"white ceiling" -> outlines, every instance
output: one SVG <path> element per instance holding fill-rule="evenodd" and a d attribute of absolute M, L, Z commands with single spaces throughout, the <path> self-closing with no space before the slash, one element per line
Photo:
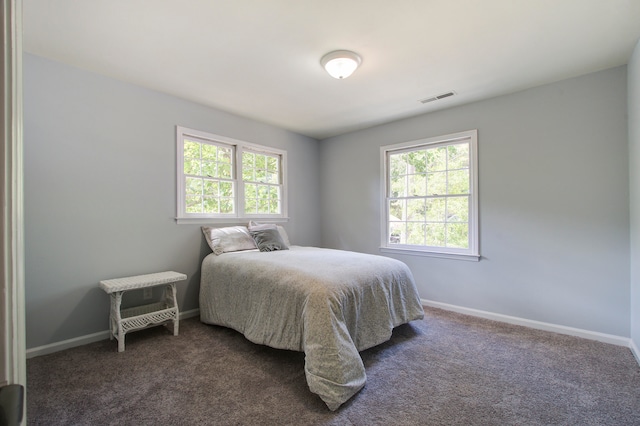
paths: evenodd
<path fill-rule="evenodd" d="M 636 41 L 640 38 L 640 0 L 185 0 L 23 0 L 24 51 L 32 53 L 321 139 L 370 126 L 515 91 L 627 63 Z M 334 80 L 319 66 L 322 55 L 337 49 L 353 50 L 362 56 L 363 64 L 349 79 Z M 450 91 L 457 92 L 453 97 L 423 105 L 419 100 Z"/>

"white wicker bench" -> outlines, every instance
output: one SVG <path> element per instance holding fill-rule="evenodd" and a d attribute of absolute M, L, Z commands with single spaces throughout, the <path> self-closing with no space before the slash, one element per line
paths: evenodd
<path fill-rule="evenodd" d="M 175 283 L 187 279 L 187 275 L 177 272 L 169 271 L 164 272 L 113 279 L 100 281 L 99 286 L 110 295 L 111 302 L 110 321 L 110 339 L 116 338 L 118 342 L 118 352 L 125 351 L 125 337 L 126 333 L 153 326 L 172 323 L 174 336 L 178 336 L 179 326 L 179 312 L 177 303 Z M 161 285 L 166 285 L 163 298 L 160 302 L 125 309 L 121 309 L 122 296 L 125 291 L 154 287 Z"/>

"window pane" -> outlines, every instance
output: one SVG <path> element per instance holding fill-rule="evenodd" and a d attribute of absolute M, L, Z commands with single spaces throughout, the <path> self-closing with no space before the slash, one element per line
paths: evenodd
<path fill-rule="evenodd" d="M 278 184 L 279 182 L 279 174 L 277 173 L 267 172 L 266 177 L 266 182 L 273 184 Z"/>
<path fill-rule="evenodd" d="M 270 156 L 267 160 L 267 169 L 269 172 L 276 173 L 278 170 L 278 158 Z"/>
<path fill-rule="evenodd" d="M 444 198 L 435 198 L 431 199 L 426 199 L 426 220 L 429 222 L 444 222 L 446 214 L 446 202 Z"/>
<path fill-rule="evenodd" d="M 427 150 L 416 151 L 410 152 L 406 154 L 406 160 L 408 164 L 408 173 L 418 173 L 422 174 L 426 172 L 426 166 Z"/>
<path fill-rule="evenodd" d="M 465 223 L 457 223 L 453 224 L 447 224 L 447 246 L 449 247 L 468 248 L 468 225 Z"/>
<path fill-rule="evenodd" d="M 390 176 L 392 180 L 404 175 L 407 173 L 407 156 L 406 152 L 401 154 L 394 154 L 390 155 Z"/>
<path fill-rule="evenodd" d="M 389 244 L 404 244 L 405 224 L 404 222 L 390 222 L 389 227 Z"/>
<path fill-rule="evenodd" d="M 447 158 L 447 147 L 440 147 L 427 150 L 427 172 L 441 171 L 446 170 Z"/>
<path fill-rule="evenodd" d="M 425 245 L 426 229 L 426 225 L 423 223 L 411 222 L 407 222 L 407 231 L 406 244 L 415 245 Z"/>
<path fill-rule="evenodd" d="M 463 144 L 457 144 L 447 147 L 449 156 L 448 161 L 448 170 L 456 169 L 469 168 L 469 143 Z"/>
<path fill-rule="evenodd" d="M 266 185 L 257 185 L 257 195 L 259 199 L 267 199 L 269 195 L 269 187 Z"/>
<path fill-rule="evenodd" d="M 242 159 L 243 166 L 243 170 L 247 169 L 251 169 L 255 168 L 255 154 L 250 152 L 243 152 Z"/>
<path fill-rule="evenodd" d="M 199 160 L 200 158 L 200 148 L 201 144 L 196 142 L 185 140 L 184 141 L 184 158 L 195 158 Z"/>
<path fill-rule="evenodd" d="M 465 194 L 469 193 L 469 169 L 464 169 L 460 170 L 448 171 L 448 194 Z"/>
<path fill-rule="evenodd" d="M 249 214 L 256 214 L 257 212 L 257 199 L 253 198 L 246 198 L 245 201 L 245 212 Z"/>
<path fill-rule="evenodd" d="M 231 164 L 219 163 L 217 168 L 218 172 L 218 177 L 222 178 L 223 179 L 231 179 L 232 177 L 232 173 Z"/>
<path fill-rule="evenodd" d="M 233 184 L 230 182 L 220 182 L 220 194 L 225 197 L 233 197 L 234 193 L 233 188 Z"/>
<path fill-rule="evenodd" d="M 233 203 L 233 199 L 229 198 L 221 198 L 220 201 L 220 213 L 226 214 L 230 214 L 234 213 Z"/>
<path fill-rule="evenodd" d="M 256 154 L 255 157 L 255 165 L 256 169 L 266 170 L 266 156 L 261 154 Z"/>
<path fill-rule="evenodd" d="M 446 172 L 436 172 L 434 173 L 427 173 L 427 195 L 446 195 Z"/>
<path fill-rule="evenodd" d="M 202 197 L 200 196 L 187 196 L 185 202 L 186 200 L 186 211 L 189 213 L 201 213 L 202 211 Z"/>
<path fill-rule="evenodd" d="M 267 199 L 258 199 L 258 213 L 269 213 L 269 200 Z"/>
<path fill-rule="evenodd" d="M 465 196 L 466 197 L 451 197 L 447 199 L 447 213 L 446 222 L 461 222 L 468 223 L 468 211 L 469 207 L 468 203 L 469 199 Z"/>
<path fill-rule="evenodd" d="M 408 191 L 407 195 L 412 196 L 423 196 L 427 195 L 426 188 L 427 186 L 426 175 L 422 174 L 413 174 L 408 176 Z"/>
<path fill-rule="evenodd" d="M 407 179 L 406 175 L 402 175 L 402 176 L 392 179 L 390 186 L 390 196 L 395 197 L 399 197 L 406 196 L 407 192 Z"/>
<path fill-rule="evenodd" d="M 195 175 L 199 175 L 201 174 L 200 165 L 200 161 L 195 159 L 191 159 L 185 158 L 184 161 L 184 173 L 187 174 Z"/>
<path fill-rule="evenodd" d="M 253 198 L 253 199 L 257 198 L 257 185 L 253 184 L 245 184 L 245 197 L 248 199 Z"/>
<path fill-rule="evenodd" d="M 423 222 L 426 221 L 426 199 L 411 199 L 407 201 L 407 215 L 406 220 Z"/>
<path fill-rule="evenodd" d="M 208 160 L 215 161 L 217 158 L 217 146 L 208 144 L 202 144 L 202 159 L 204 160 Z"/>
<path fill-rule="evenodd" d="M 202 194 L 203 188 L 202 183 L 202 179 L 198 178 L 186 178 L 186 193 L 189 194 L 198 194 L 198 195 Z"/>
<path fill-rule="evenodd" d="M 217 166 L 215 162 L 206 161 L 202 161 L 202 175 L 205 176 L 216 177 L 220 177 L 217 173 Z"/>
<path fill-rule="evenodd" d="M 270 197 L 272 200 L 276 200 L 280 198 L 280 191 L 279 187 L 275 186 L 273 186 L 269 188 Z"/>
<path fill-rule="evenodd" d="M 217 147 L 218 158 L 218 162 L 227 164 L 231 164 L 233 163 L 232 158 L 232 154 L 233 150 L 231 148 L 227 147 Z"/>
<path fill-rule="evenodd" d="M 217 198 L 211 197 L 205 197 L 204 200 L 204 213 L 219 213 L 219 201 Z"/>
<path fill-rule="evenodd" d="M 243 167 L 242 176 L 244 181 L 256 181 L 255 174 L 255 170 L 253 169 L 244 169 Z"/>
<path fill-rule="evenodd" d="M 219 183 L 218 181 L 208 180 L 204 180 L 204 192 L 202 192 L 206 195 L 213 196 L 218 196 L 219 194 Z"/>
<path fill-rule="evenodd" d="M 426 245 L 430 246 L 443 247 L 445 246 L 445 224 L 437 224 L 431 223 L 426 225 L 427 230 L 426 241 Z"/>
<path fill-rule="evenodd" d="M 390 221 L 394 221 L 405 220 L 407 215 L 406 214 L 406 200 L 394 200 L 389 200 L 389 217 Z"/>

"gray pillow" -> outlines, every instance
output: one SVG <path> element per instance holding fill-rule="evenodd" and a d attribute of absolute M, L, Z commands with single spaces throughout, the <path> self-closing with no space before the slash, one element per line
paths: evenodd
<path fill-rule="evenodd" d="M 259 250 L 263 252 L 267 251 L 288 250 L 289 248 L 287 244 L 283 240 L 278 230 L 275 226 L 274 228 L 253 230 L 250 233 L 254 240 Z"/>
<path fill-rule="evenodd" d="M 263 224 L 252 221 L 250 221 L 248 227 L 249 232 L 256 230 L 267 229 L 277 228 L 283 241 L 288 248 L 291 244 L 285 229 L 281 225 L 271 224 Z"/>

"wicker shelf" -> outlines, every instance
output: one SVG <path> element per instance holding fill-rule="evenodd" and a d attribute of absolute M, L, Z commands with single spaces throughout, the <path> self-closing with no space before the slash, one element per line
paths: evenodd
<path fill-rule="evenodd" d="M 100 287 L 110 295 L 111 301 L 110 324 L 110 339 L 118 339 L 118 352 L 125 351 L 125 337 L 126 333 L 158 325 L 172 325 L 174 337 L 178 335 L 179 325 L 179 312 L 177 304 L 175 282 L 186 280 L 186 275 L 171 271 L 165 272 L 100 281 Z M 136 290 L 161 285 L 165 286 L 163 301 L 124 309 L 121 309 L 122 296 L 125 291 Z"/>
<path fill-rule="evenodd" d="M 121 318 L 123 330 L 126 332 L 162 324 L 168 321 L 173 321 L 178 319 L 178 309 L 175 307 L 170 307 L 164 302 L 151 304 L 125 309 L 121 311 Z"/>

